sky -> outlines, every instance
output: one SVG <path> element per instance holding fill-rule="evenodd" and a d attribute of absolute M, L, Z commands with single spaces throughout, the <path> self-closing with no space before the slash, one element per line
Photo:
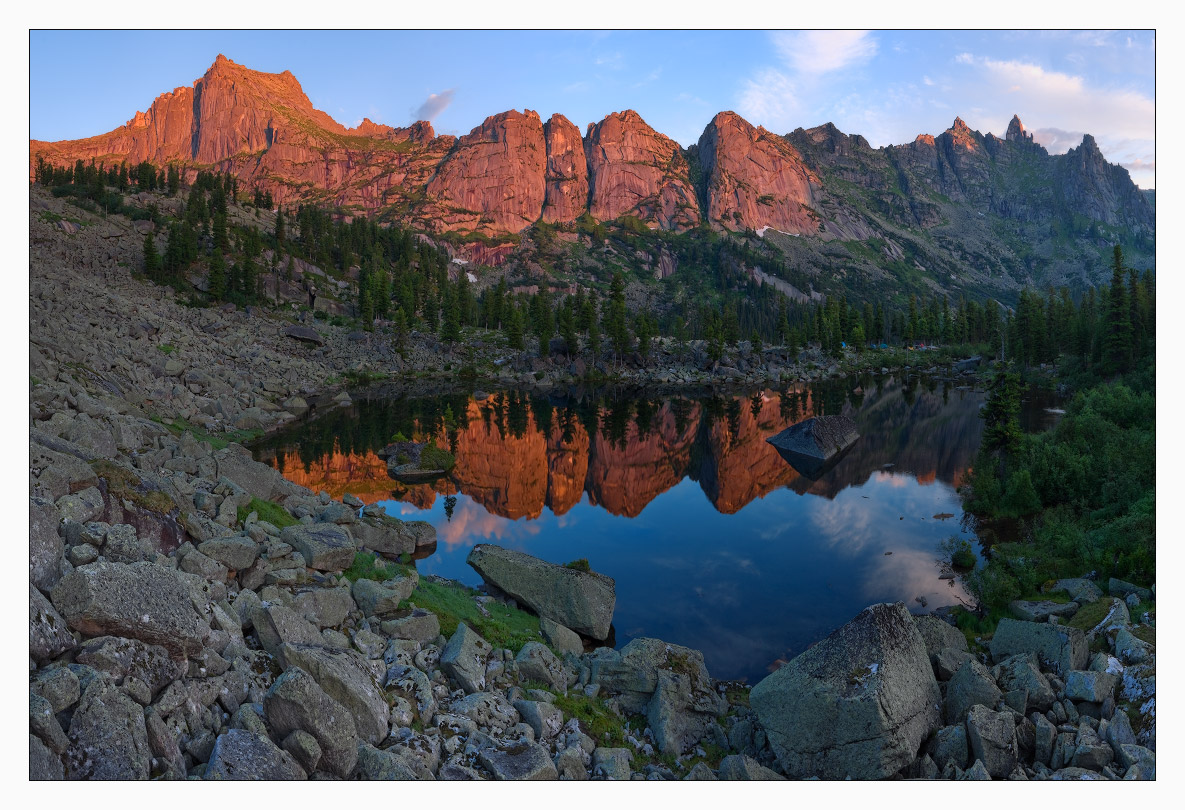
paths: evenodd
<path fill-rule="evenodd" d="M 730 109 L 778 134 L 831 122 L 845 132 L 862 134 L 874 147 L 911 141 L 920 133 L 939 134 L 959 115 L 973 129 L 1002 136 L 1014 112 L 1049 152 L 1064 153 L 1092 133 L 1108 161 L 1124 165 L 1141 188 L 1155 188 L 1155 37 L 1153 31 L 686 31 L 30 31 L 30 136 L 43 141 L 98 135 L 120 126 L 164 92 L 193 83 L 221 53 L 241 65 L 267 72 L 292 71 L 315 106 L 349 127 L 366 118 L 397 127 L 428 118 L 440 134 L 466 134 L 488 116 L 509 109 L 534 109 L 544 118 L 560 112 L 582 129 L 613 111 L 635 109 L 652 126 L 686 146 L 696 142 L 714 113 Z"/>

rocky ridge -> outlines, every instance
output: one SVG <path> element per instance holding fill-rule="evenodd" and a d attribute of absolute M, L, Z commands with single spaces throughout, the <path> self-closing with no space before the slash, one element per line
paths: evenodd
<path fill-rule="evenodd" d="M 588 127 L 584 135 L 559 113 L 543 124 L 537 112 L 512 110 L 493 115 L 463 137 L 436 136 L 428 121 L 400 129 L 367 121 L 348 129 L 314 108 L 291 72 L 272 74 L 251 70 L 220 55 L 193 87 L 175 88 L 113 132 L 75 141 L 30 141 L 30 173 L 39 157 L 61 166 L 75 161 L 180 163 L 191 176 L 200 168 L 234 172 L 244 188 L 259 187 L 285 207 L 312 200 L 354 212 L 412 222 L 431 233 L 450 233 L 468 260 L 492 265 L 508 261 L 518 237 L 537 222 L 569 224 L 586 215 L 602 222 L 633 215 L 652 229 L 683 232 L 704 222 L 721 231 L 808 235 L 818 242 L 884 239 L 885 262 L 903 260 L 911 230 L 934 230 L 949 243 L 937 255 L 913 257 L 924 270 L 937 263 L 973 276 L 984 249 L 975 234 L 997 241 L 1012 232 L 1002 222 L 1041 225 L 1025 237 L 1045 244 L 1051 223 L 1068 232 L 1087 222 L 1117 232 L 1130 242 L 1151 243 L 1155 233 L 1152 207 L 1121 167 L 1108 164 L 1090 135 L 1066 155 L 1049 155 L 1014 116 L 1003 138 L 973 131 L 960 119 L 938 136 L 922 135 L 909 144 L 873 149 L 860 135 L 846 135 L 830 124 L 781 136 L 752 125 L 731 111 L 717 114 L 690 150 L 654 130 L 633 110 L 613 113 Z M 1037 272 L 1036 262 L 1023 255 L 1009 260 L 1008 273 Z M 976 222 L 987 211 L 1001 222 Z M 1080 273 L 1082 257 L 1068 259 Z"/>

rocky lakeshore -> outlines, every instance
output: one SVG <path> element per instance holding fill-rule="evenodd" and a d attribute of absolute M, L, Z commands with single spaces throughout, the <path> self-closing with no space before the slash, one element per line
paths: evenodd
<path fill-rule="evenodd" d="M 132 278 L 142 238 L 130 221 L 90 219 L 73 234 L 39 211 L 65 211 L 62 201 L 41 198 L 30 218 L 30 779 L 780 779 L 784 778 L 1145 779 L 1155 778 L 1155 646 L 1146 638 L 1154 619 L 1130 608 L 1151 603 L 1155 592 L 1085 579 L 1057 583 L 1049 603 L 1019 603 L 991 637 L 973 641 L 937 616 L 912 617 L 903 604 L 874 605 L 752 688 L 713 680 L 698 651 L 646 637 L 612 650 L 613 580 L 594 572 L 550 564 L 493 546 L 476 546 L 469 561 L 488 583 L 480 592 L 419 575 L 407 561 L 437 539 L 430 524 L 399 521 L 349 495 L 337 500 L 292 484 L 236 443 L 349 397 L 341 387 L 352 375 L 445 373 L 433 338 L 414 341 L 405 360 L 382 337 L 312 321 L 296 323 L 257 311 L 201 309 L 181 305 L 170 291 Z M 579 370 L 520 355 L 504 363 L 508 380 L 544 383 Z M 737 379 L 765 379 L 771 367 L 736 355 Z M 774 365 L 777 377 L 827 373 Z M 1067 625 L 1074 613 L 1099 617 L 1086 629 Z M 713 378 L 712 370 L 694 369 L 693 382 Z"/>

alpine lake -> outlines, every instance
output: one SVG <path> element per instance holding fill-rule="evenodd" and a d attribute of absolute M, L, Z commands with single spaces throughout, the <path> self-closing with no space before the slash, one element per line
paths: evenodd
<path fill-rule="evenodd" d="M 969 476 L 983 428 L 979 413 L 987 394 L 970 379 L 906 374 L 856 376 L 738 394 L 579 388 L 563 391 L 475 391 L 470 386 L 445 395 L 421 396 L 390 386 L 352 393 L 352 404 L 310 417 L 253 445 L 253 454 L 294 482 L 338 499 L 348 492 L 403 519 L 429 521 L 437 530 L 438 544 L 414 561 L 419 573 L 446 577 L 476 587 L 483 581 L 465 562 L 472 545 L 490 542 L 560 564 L 582 559 L 617 582 L 612 643 L 619 647 L 636 637 L 654 637 L 701 650 L 713 678 L 756 682 L 875 602 L 902 601 L 916 613 L 972 601 L 940 547 L 951 537 L 968 539 L 981 555 L 972 516 L 964 515 L 957 489 Z M 811 416 L 845 414 L 856 423 L 861 438 L 837 460 L 808 476 L 789 464 L 766 439 Z M 378 452 L 397 435 L 451 449 L 457 463 L 447 475 L 411 485 L 393 479 Z M 1049 396 L 1028 395 L 1022 421 L 1026 430 L 1044 429 L 1058 418 Z"/>

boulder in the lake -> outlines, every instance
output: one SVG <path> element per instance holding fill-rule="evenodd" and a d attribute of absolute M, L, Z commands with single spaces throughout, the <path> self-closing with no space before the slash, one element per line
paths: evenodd
<path fill-rule="evenodd" d="M 857 427 L 849 417 L 840 415 L 814 417 L 789 427 L 766 440 L 777 449 L 784 459 L 803 475 L 813 477 L 823 472 L 830 462 L 838 460 L 838 456 L 852 446 L 859 438 Z"/>
<path fill-rule="evenodd" d="M 536 613 L 584 635 L 600 640 L 608 638 L 615 603 L 615 581 L 604 574 L 553 564 L 524 553 L 489 544 L 477 544 L 470 552 L 467 561 L 486 581 L 530 608 Z"/>
<path fill-rule="evenodd" d="M 926 644 L 903 603 L 874 605 L 756 685 L 750 693 L 750 702 L 786 775 L 791 778 L 817 776 L 824 779 L 881 779 L 890 777 L 914 760 L 925 737 L 939 724 L 941 696 L 929 662 Z"/>

